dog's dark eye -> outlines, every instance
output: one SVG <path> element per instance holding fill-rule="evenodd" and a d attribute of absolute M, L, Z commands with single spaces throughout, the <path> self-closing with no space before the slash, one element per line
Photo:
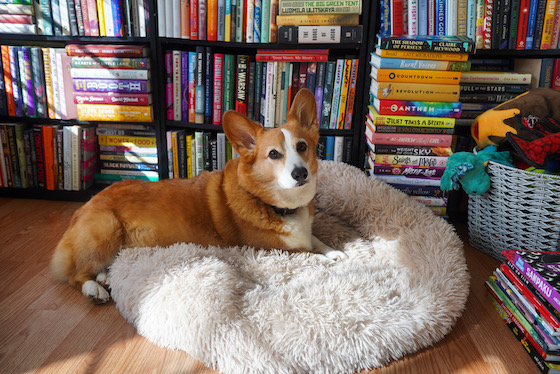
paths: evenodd
<path fill-rule="evenodd" d="M 275 150 L 271 150 L 268 155 L 269 158 L 274 160 L 276 159 L 280 159 L 282 156 L 282 154 Z"/>
<path fill-rule="evenodd" d="M 297 152 L 301 153 L 306 151 L 307 149 L 307 144 L 304 142 L 299 142 L 298 144 L 297 142 L 296 148 Z"/>

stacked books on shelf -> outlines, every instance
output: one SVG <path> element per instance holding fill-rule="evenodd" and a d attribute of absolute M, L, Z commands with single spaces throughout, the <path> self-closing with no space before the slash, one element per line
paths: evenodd
<path fill-rule="evenodd" d="M 279 14 L 276 19 L 278 27 L 278 41 L 282 43 L 361 43 L 363 36 L 363 30 L 360 24 L 360 16 L 362 12 L 362 1 L 346 0 L 333 2 L 325 1 L 279 0 Z"/>
<path fill-rule="evenodd" d="M 516 1 L 504 0 L 476 0 L 446 1 L 440 0 L 430 1 L 422 0 L 418 1 L 406 0 L 402 1 L 380 0 L 381 24 L 380 32 L 385 35 L 392 34 L 425 35 L 455 35 L 464 36 L 476 41 L 476 49 L 530 49 L 539 50 L 560 48 L 559 44 L 560 24 L 560 9 L 556 0 L 520 0 Z"/>
<path fill-rule="evenodd" d="M 37 1 L 24 0 L 4 0 L 0 5 L 0 33 L 31 34 L 65 36 L 88 36 L 129 37 L 134 36 L 145 37 L 149 32 L 149 16 L 147 0 L 44 0 Z"/>
<path fill-rule="evenodd" d="M 371 174 L 387 182 L 428 206 L 437 214 L 445 216 L 448 196 L 440 188 L 440 179 L 444 172 L 447 159 L 453 152 L 455 120 L 461 116 L 461 104 L 459 100 L 461 74 L 470 67 L 467 55 L 474 49 L 474 41 L 454 36 L 414 36 L 379 36 L 376 52 L 371 54 L 371 66 L 370 105 L 366 120 L 366 139 L 369 149 L 367 157 Z"/>
<path fill-rule="evenodd" d="M 136 179 L 148 181 L 155 181 L 159 180 L 157 147 L 155 130 L 152 126 L 139 124 L 123 124 L 103 123 L 98 125 L 96 132 L 98 137 L 99 149 L 99 158 L 100 166 L 99 170 L 95 175 L 95 179 L 96 183 L 105 184 L 109 184 L 126 179 Z"/>
<path fill-rule="evenodd" d="M 25 34 L 37 34 L 37 29 L 34 6 L 32 4 L 31 0 L 13 0 L 9 1 L 4 1 L 0 3 L 0 33 Z"/>
<path fill-rule="evenodd" d="M 41 124 L 31 125 L 19 123 L 0 123 L 1 148 L 0 169 L 1 186 L 13 188 L 41 188 L 49 190 L 80 190 L 89 188 L 94 183 L 94 174 L 98 168 L 98 150 L 96 133 L 93 125 L 53 125 Z"/>
<path fill-rule="evenodd" d="M 468 119 L 473 119 L 487 110 L 491 109 L 500 104 L 514 98 L 522 93 L 531 89 L 531 73 L 524 73 L 512 71 L 482 71 L 479 70 L 475 71 L 461 72 L 461 87 L 460 100 L 462 103 L 462 111 L 461 118 Z"/>
<path fill-rule="evenodd" d="M 330 62 L 327 49 L 292 50 L 279 50 L 259 49 L 254 59 L 246 55 L 237 55 L 214 53 L 210 47 L 197 47 L 195 51 L 168 51 L 165 56 L 167 71 L 166 89 L 167 97 L 167 120 L 221 125 L 222 115 L 227 110 L 234 109 L 267 127 L 276 127 L 284 123 L 292 101 L 296 93 L 302 88 L 307 88 L 314 92 L 317 102 L 317 111 L 321 129 L 350 129 L 352 123 L 358 67 L 358 60 L 341 58 Z"/>
<path fill-rule="evenodd" d="M 113 121 L 136 122 L 152 122 L 152 104 L 150 70 L 150 64 L 147 47 L 139 45 L 86 45 L 68 44 L 66 48 L 68 62 L 71 66 L 70 71 L 73 93 L 67 92 L 72 95 L 72 100 L 75 105 L 78 119 L 84 121 Z"/>
<path fill-rule="evenodd" d="M 494 272 L 485 283 L 488 298 L 496 310 L 542 373 L 556 373 L 560 371 L 560 252 L 537 252 L 508 250 L 503 252 L 506 259 Z"/>

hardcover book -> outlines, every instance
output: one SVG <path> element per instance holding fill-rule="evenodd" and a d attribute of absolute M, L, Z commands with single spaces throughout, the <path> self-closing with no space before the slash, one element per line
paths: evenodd
<path fill-rule="evenodd" d="M 377 112 L 382 115 L 420 116 L 439 117 L 456 118 L 460 118 L 461 114 L 462 104 L 459 102 L 440 102 L 422 101 L 400 100 L 388 100 L 373 98 L 372 105 Z"/>
<path fill-rule="evenodd" d="M 460 89 L 459 85 L 429 84 L 417 83 L 405 83 L 379 82 L 372 80 L 370 88 L 370 93 L 375 97 L 379 99 L 390 100 L 420 100 L 446 102 L 459 102 Z"/>
<path fill-rule="evenodd" d="M 474 42 L 470 39 L 463 36 L 443 35 L 417 35 L 413 36 L 409 35 L 378 35 L 377 44 L 381 49 L 394 50 L 423 51 L 427 51 L 453 53 L 470 53 L 474 52 Z"/>

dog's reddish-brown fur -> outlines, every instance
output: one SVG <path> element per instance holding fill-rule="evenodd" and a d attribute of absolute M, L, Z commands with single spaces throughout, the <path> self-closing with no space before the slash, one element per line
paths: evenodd
<path fill-rule="evenodd" d="M 125 181 L 112 185 L 96 195 L 75 213 L 69 227 L 56 248 L 52 261 L 54 275 L 87 294 L 82 288 L 86 282 L 92 281 L 109 266 L 120 249 L 124 247 L 149 246 L 165 246 L 179 242 L 192 242 L 203 245 L 231 246 L 246 245 L 262 248 L 280 248 L 296 251 L 308 251 L 312 248 L 288 248 L 283 238 L 290 235 L 282 217 L 276 214 L 272 207 L 308 209 L 306 215 L 313 216 L 312 198 L 315 192 L 315 180 L 307 185 L 287 192 L 278 191 L 274 186 L 274 181 L 270 171 L 270 161 L 264 162 L 271 146 L 278 144 L 283 136 L 280 129 L 265 129 L 236 112 L 227 112 L 224 116 L 224 131 L 241 156 L 227 163 L 223 171 L 206 172 L 192 179 L 173 179 L 157 182 Z M 318 135 L 318 130 L 314 97 L 308 90 L 298 93 L 288 117 L 288 121 L 282 128 L 289 130 L 294 138 L 304 139 L 309 148 L 300 156 L 307 161 L 310 175 L 316 176 L 318 166 L 315 151 Z M 95 295 L 88 295 L 95 301 L 105 302 L 102 296 L 99 301 Z"/>

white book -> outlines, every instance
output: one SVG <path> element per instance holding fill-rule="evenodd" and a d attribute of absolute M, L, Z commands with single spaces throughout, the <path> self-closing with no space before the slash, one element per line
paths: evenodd
<path fill-rule="evenodd" d="M 173 0 L 172 3 L 172 18 L 173 32 L 172 37 L 175 38 L 181 38 L 181 1 L 179 0 Z"/>
<path fill-rule="evenodd" d="M 245 15 L 247 19 L 246 26 L 246 42 L 249 43 L 253 43 L 254 41 L 254 37 L 253 33 L 254 29 L 254 0 L 247 0 L 247 4 L 246 2 L 247 7 Z"/>
<path fill-rule="evenodd" d="M 51 78 L 53 94 L 53 105 L 55 114 L 54 119 L 61 119 L 61 114 L 59 90 L 59 86 L 57 83 L 58 79 L 57 78 L 57 64 L 56 62 L 57 48 L 49 48 L 49 55 L 51 71 Z"/>
<path fill-rule="evenodd" d="M 141 37 L 145 37 L 147 36 L 146 31 L 146 1 L 148 0 L 137 0 L 138 2 L 137 8 L 138 10 L 138 27 L 139 35 L 137 35 Z"/>
<path fill-rule="evenodd" d="M 457 35 L 458 32 L 457 27 L 458 0 L 446 0 L 446 10 L 445 14 L 446 20 L 446 28 L 445 35 Z"/>
<path fill-rule="evenodd" d="M 81 189 L 81 173 L 82 169 L 81 165 L 82 161 L 82 156 L 81 158 L 82 151 L 81 146 L 82 130 L 80 125 L 72 125 L 71 128 L 72 159 L 71 163 L 72 173 L 72 189 L 77 191 Z"/>
<path fill-rule="evenodd" d="M 196 130 L 194 138 L 194 147 L 191 148 L 194 149 L 193 176 L 197 176 L 197 175 L 201 174 L 204 169 L 203 150 L 203 132 Z"/>
<path fill-rule="evenodd" d="M 168 163 L 168 176 L 169 180 L 174 178 L 174 173 L 173 154 L 172 135 L 172 131 L 167 131 L 166 134 L 166 144 Z"/>
<path fill-rule="evenodd" d="M 418 0 L 408 0 L 408 8 L 407 12 L 408 20 L 408 34 L 411 35 L 418 35 Z"/>
<path fill-rule="evenodd" d="M 162 20 L 165 24 L 166 28 L 166 37 L 170 38 L 173 37 L 174 33 L 173 28 L 174 28 L 173 21 L 173 10 L 174 12 L 173 6 L 174 0 L 164 0 L 166 1 L 165 8 L 165 12 L 161 18 Z"/>
<path fill-rule="evenodd" d="M 21 34 L 30 35 L 37 34 L 37 32 L 36 25 L 21 24 L 11 23 L 0 23 L 0 33 Z"/>
<path fill-rule="evenodd" d="M 167 36 L 166 32 L 166 28 L 167 24 L 165 21 L 165 17 L 161 16 L 166 14 L 166 0 L 157 0 L 158 28 L 158 36 L 162 37 L 166 37 Z"/>
<path fill-rule="evenodd" d="M 72 145 L 72 126 L 64 126 L 63 129 L 63 174 L 64 190 L 73 190 L 72 161 L 73 154 Z"/>
<path fill-rule="evenodd" d="M 105 28 L 105 35 L 108 36 L 115 36 L 115 28 L 113 20 L 114 18 L 112 6 L 112 0 L 102 0 L 103 4 L 103 12 Z M 70 0 L 68 1 L 72 1 L 74 0 Z"/>
<path fill-rule="evenodd" d="M 150 78 L 149 70 L 127 69 L 102 69 L 80 68 L 71 68 L 71 71 L 70 71 L 72 78 L 88 78 L 111 79 L 123 79 L 142 80 L 146 80 Z"/>
<path fill-rule="evenodd" d="M 154 177 L 158 177 L 159 176 L 158 171 L 135 170 L 130 170 L 110 169 L 102 169 L 100 170 L 101 174 L 125 175 Z"/>
<path fill-rule="evenodd" d="M 4 4 L 0 3 L 0 13 L 15 14 L 33 15 L 34 14 L 34 10 L 32 5 L 9 4 Z"/>
<path fill-rule="evenodd" d="M 226 137 L 224 133 L 218 133 L 217 136 L 217 157 L 218 155 L 217 162 L 218 170 L 223 170 L 225 166 L 226 162 Z"/>
<path fill-rule="evenodd" d="M 59 1 L 60 23 L 61 21 L 62 35 L 65 36 L 71 36 L 70 23 L 68 9 L 68 1 L 74 1 L 72 0 L 57 0 Z"/>
<path fill-rule="evenodd" d="M 344 136 L 335 136 L 334 141 L 334 149 L 333 160 L 336 162 L 342 162 L 343 160 L 344 146 Z"/>

